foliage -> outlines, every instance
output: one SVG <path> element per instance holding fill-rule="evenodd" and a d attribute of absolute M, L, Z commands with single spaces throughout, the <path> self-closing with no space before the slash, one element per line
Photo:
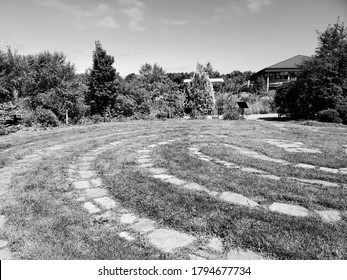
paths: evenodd
<path fill-rule="evenodd" d="M 318 32 L 318 45 L 315 55 L 303 62 L 300 66 L 301 71 L 296 82 L 284 85 L 277 91 L 277 95 L 275 99 L 277 107 L 281 111 L 287 111 L 299 117 L 308 118 L 313 118 L 319 112 L 330 108 L 334 110 L 337 106 L 347 104 L 347 30 L 339 20 L 333 25 L 329 25 L 326 31 L 322 32 Z"/>
<path fill-rule="evenodd" d="M 57 117 L 51 110 L 38 107 L 37 109 L 36 107 L 35 113 L 36 121 L 44 127 L 50 127 L 50 126 L 54 127 L 59 126 L 59 121 Z"/>
<path fill-rule="evenodd" d="M 12 51 L 9 46 L 6 53 L 0 50 L 0 102 L 5 101 L 9 101 L 11 100 L 16 101 L 19 93 L 22 93 L 23 87 L 23 80 L 24 78 L 23 73 L 26 67 L 26 61 L 24 56 L 19 55 L 16 51 Z"/>
<path fill-rule="evenodd" d="M 334 109 L 326 109 L 328 110 L 323 110 L 317 113 L 317 119 L 322 122 L 328 122 L 341 123 L 342 121 L 340 117 L 339 119 L 339 113 Z"/>
<path fill-rule="evenodd" d="M 95 51 L 93 51 L 93 65 L 88 76 L 88 89 L 86 99 L 87 102 L 90 107 L 92 114 L 97 114 L 104 115 L 107 109 L 111 108 L 115 99 L 120 88 L 120 78 L 115 69 L 112 65 L 114 62 L 114 57 L 106 53 L 99 41 L 95 41 Z"/>
<path fill-rule="evenodd" d="M 253 73 L 249 71 L 242 72 L 240 71 L 233 71 L 233 72 L 223 75 L 222 76 L 225 82 L 223 86 L 223 90 L 226 92 L 231 92 L 229 93 L 237 94 L 240 92 L 252 92 L 253 90 L 252 88 L 248 87 L 247 82 L 250 78 L 250 75 Z"/>
<path fill-rule="evenodd" d="M 341 105 L 337 106 L 336 110 L 338 111 L 339 115 L 339 116 L 344 124 L 347 124 L 347 104 L 345 105 Z"/>
<path fill-rule="evenodd" d="M 195 118 L 199 115 L 204 115 L 211 114 L 214 106 L 215 100 L 212 83 L 211 83 L 208 75 L 205 71 L 203 66 L 197 63 L 197 67 L 191 82 L 187 87 L 186 92 L 185 106 L 185 110 L 190 113 L 191 117 Z"/>
<path fill-rule="evenodd" d="M 240 119 L 241 117 L 241 111 L 238 105 L 237 104 L 238 98 L 236 95 L 225 93 L 221 93 L 216 95 L 216 106 L 217 114 L 219 115 L 223 115 L 223 119 L 226 120 L 233 120 Z"/>

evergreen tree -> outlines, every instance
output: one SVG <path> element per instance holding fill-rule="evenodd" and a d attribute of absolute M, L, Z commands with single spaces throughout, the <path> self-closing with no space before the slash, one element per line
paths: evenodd
<path fill-rule="evenodd" d="M 198 63 L 196 70 L 194 74 L 191 82 L 188 86 L 186 92 L 186 96 L 185 105 L 186 111 L 190 113 L 193 118 L 199 115 L 206 115 L 211 113 L 214 108 L 215 100 L 214 94 L 213 87 L 208 75 L 205 70 L 203 65 Z"/>
<path fill-rule="evenodd" d="M 93 66 L 89 74 L 88 82 L 87 101 L 90 105 L 92 114 L 96 114 L 105 115 L 111 108 L 115 99 L 120 86 L 119 78 L 115 68 L 112 66 L 114 62 L 114 57 L 106 53 L 99 41 L 95 41 L 95 51 L 93 51 Z"/>

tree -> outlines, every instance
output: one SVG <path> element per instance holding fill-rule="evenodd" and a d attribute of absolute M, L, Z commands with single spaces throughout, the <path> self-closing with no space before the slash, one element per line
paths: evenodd
<path fill-rule="evenodd" d="M 191 83 L 187 86 L 186 93 L 185 107 L 187 112 L 190 112 L 191 116 L 196 117 L 199 115 L 203 115 L 210 114 L 214 108 L 215 99 L 214 96 L 213 87 L 208 75 L 205 71 L 204 66 L 198 63 L 194 74 Z"/>
<path fill-rule="evenodd" d="M 328 109 L 334 109 L 347 103 L 347 30 L 344 26 L 344 23 L 340 23 L 338 18 L 336 23 L 330 26 L 323 32 L 318 32 L 318 46 L 314 55 L 310 58 L 304 61 L 300 66 L 301 71 L 296 82 L 288 87 L 288 91 L 295 92 L 295 98 L 291 95 L 284 92 L 287 86 L 283 86 L 282 90 L 279 91 L 281 96 L 275 98 L 276 104 L 280 110 L 286 109 L 290 108 L 291 112 L 299 117 L 310 118 L 314 117 L 320 111 Z M 286 103 L 291 104 L 289 107 Z M 281 103 L 277 103 L 280 99 Z"/>
<path fill-rule="evenodd" d="M 220 77 L 220 73 L 219 72 L 214 70 L 211 63 L 209 61 L 204 68 L 204 70 L 207 74 L 209 77 L 210 78 L 216 78 Z"/>
<path fill-rule="evenodd" d="M 93 51 L 93 65 L 90 71 L 88 81 L 88 89 L 86 98 L 88 103 L 91 107 L 91 113 L 96 114 L 105 115 L 107 111 L 111 109 L 114 101 L 119 90 L 121 85 L 119 76 L 116 72 L 116 69 L 112 66 L 114 62 L 114 57 L 106 53 L 99 41 L 95 41 L 95 51 Z"/>
<path fill-rule="evenodd" d="M 23 81 L 25 77 L 26 60 L 25 57 L 18 54 L 17 51 L 12 51 L 9 46 L 6 53 L 0 50 L 0 101 L 10 101 L 8 100 L 16 101 L 17 97 L 22 94 L 23 88 Z"/>

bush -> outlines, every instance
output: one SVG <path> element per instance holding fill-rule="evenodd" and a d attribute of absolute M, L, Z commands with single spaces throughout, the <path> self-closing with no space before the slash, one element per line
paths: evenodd
<path fill-rule="evenodd" d="M 339 119 L 339 113 L 334 109 L 326 109 L 328 110 L 323 110 L 317 113 L 317 119 L 322 122 L 337 123 L 341 123 L 342 121 L 340 117 Z"/>
<path fill-rule="evenodd" d="M 241 112 L 239 107 L 237 103 L 237 97 L 235 96 L 230 96 L 225 105 L 224 113 L 223 118 L 225 120 L 234 120 L 241 119 Z"/>
<path fill-rule="evenodd" d="M 34 113 L 32 112 L 26 112 L 24 115 L 22 122 L 23 125 L 28 127 L 32 127 L 36 122 L 37 124 L 37 119 Z"/>
<path fill-rule="evenodd" d="M 347 105 L 338 105 L 336 109 L 339 114 L 339 116 L 344 124 L 347 124 Z"/>
<path fill-rule="evenodd" d="M 37 108 L 35 112 L 36 121 L 40 124 L 45 127 L 51 127 L 49 126 L 56 127 L 60 125 L 59 121 L 56 115 L 50 110 L 41 108 Z"/>
<path fill-rule="evenodd" d="M 92 115 L 90 118 L 90 120 L 94 123 L 98 123 L 106 121 L 104 120 L 106 119 L 99 114 L 94 114 L 96 115 Z"/>

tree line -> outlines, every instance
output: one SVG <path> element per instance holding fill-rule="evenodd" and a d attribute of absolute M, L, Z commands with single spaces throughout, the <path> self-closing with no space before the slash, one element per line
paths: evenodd
<path fill-rule="evenodd" d="M 195 72 L 185 73 L 166 73 L 163 68 L 156 63 L 152 64 L 146 63 L 140 67 L 138 74 L 132 73 L 123 78 L 119 74 L 114 66 L 114 57 L 108 54 L 99 41 L 95 41 L 95 49 L 92 54 L 92 67 L 83 74 L 77 74 L 74 66 L 63 53 L 45 51 L 32 55 L 22 55 L 8 47 L 5 51 L 0 49 L 0 103 L 11 102 L 18 105 L 24 112 L 25 123 L 29 125 L 36 123 L 55 126 L 65 122 L 67 118 L 71 123 L 79 123 L 86 119 L 90 119 L 94 121 L 107 120 L 113 118 L 153 118 L 182 117 L 186 112 L 193 117 L 212 113 L 213 108 L 212 95 L 213 88 L 208 78 L 220 77 L 224 78 L 225 83 L 214 88 L 214 92 L 232 91 L 241 87 L 250 76 L 250 72 L 235 71 L 231 73 L 222 75 L 212 67 L 211 63 L 207 63 L 205 66 L 198 64 Z M 192 78 L 192 83 L 188 85 L 183 85 L 183 79 Z"/>

